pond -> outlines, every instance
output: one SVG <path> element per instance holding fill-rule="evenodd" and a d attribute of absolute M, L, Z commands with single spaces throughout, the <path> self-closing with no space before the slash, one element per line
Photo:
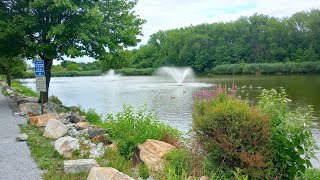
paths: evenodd
<path fill-rule="evenodd" d="M 193 96 L 196 91 L 211 88 L 213 83 L 221 83 L 231 87 L 233 79 L 237 88 L 237 95 L 243 98 L 247 97 L 251 100 L 256 100 L 262 89 L 269 89 L 273 88 L 278 90 L 282 88 L 286 90 L 289 99 L 293 100 L 291 106 L 301 106 L 312 105 L 316 112 L 317 116 L 320 114 L 320 75 L 294 75 L 266 76 L 262 75 L 260 76 L 221 76 L 203 77 L 195 78 L 184 83 L 180 86 L 174 81 L 170 79 L 166 79 L 153 76 L 117 76 L 111 77 L 107 76 L 89 77 L 74 77 L 52 78 L 50 86 L 50 95 L 58 96 L 63 103 L 68 106 L 80 105 L 85 109 L 92 108 L 96 109 L 98 113 L 105 114 L 111 113 L 113 114 L 123 110 L 123 104 L 131 105 L 136 108 L 146 105 L 147 108 L 157 113 L 161 121 L 186 133 L 190 130 L 192 121 L 191 115 L 193 103 Z M 27 79 L 23 81 L 25 85 L 35 89 L 35 79 Z M 314 130 L 314 136 L 319 137 L 319 130 Z M 320 151 L 316 154 L 320 157 Z"/>

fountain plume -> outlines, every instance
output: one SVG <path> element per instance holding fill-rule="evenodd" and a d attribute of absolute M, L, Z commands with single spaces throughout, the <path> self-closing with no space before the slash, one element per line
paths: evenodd
<path fill-rule="evenodd" d="M 174 67 L 162 67 L 157 70 L 156 75 L 167 78 L 171 78 L 171 79 L 175 80 L 175 81 L 178 85 L 182 85 L 183 82 L 187 79 L 192 79 L 194 74 L 192 69 L 189 67 L 184 67 L 180 68 Z"/>

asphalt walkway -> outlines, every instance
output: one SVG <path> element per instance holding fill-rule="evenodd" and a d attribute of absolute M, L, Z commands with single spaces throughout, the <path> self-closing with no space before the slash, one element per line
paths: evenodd
<path fill-rule="evenodd" d="M 36 180 L 41 179 L 41 174 L 40 170 L 36 166 L 35 162 L 31 156 L 30 151 L 26 143 L 27 142 L 19 142 L 15 141 L 16 136 L 20 134 L 20 129 L 18 125 L 19 124 L 27 122 L 24 117 L 14 117 L 6 97 L 2 93 L 2 87 L 0 87 L 0 180 Z"/>

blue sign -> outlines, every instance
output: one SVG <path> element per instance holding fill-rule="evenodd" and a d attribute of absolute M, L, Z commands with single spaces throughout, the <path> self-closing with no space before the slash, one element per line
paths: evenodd
<path fill-rule="evenodd" d="M 44 60 L 35 60 L 35 67 L 34 65 L 35 76 L 45 76 L 45 71 Z"/>

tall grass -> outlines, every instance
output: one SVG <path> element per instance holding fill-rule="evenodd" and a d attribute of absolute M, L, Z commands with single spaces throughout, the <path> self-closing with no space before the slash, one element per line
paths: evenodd
<path fill-rule="evenodd" d="M 20 94 L 27 96 L 34 97 L 38 97 L 38 93 L 27 87 L 22 85 L 18 82 L 16 81 L 12 81 L 12 85 L 11 86 L 14 90 Z"/>
<path fill-rule="evenodd" d="M 241 64 L 229 64 L 221 65 L 217 66 L 210 71 L 209 74 L 231 75 L 244 74 L 254 74 L 258 71 L 261 71 L 262 74 L 295 74 L 320 73 L 320 61 L 316 61 L 312 62 L 311 61 L 309 62 L 297 62 L 275 63 L 263 63 Z"/>

